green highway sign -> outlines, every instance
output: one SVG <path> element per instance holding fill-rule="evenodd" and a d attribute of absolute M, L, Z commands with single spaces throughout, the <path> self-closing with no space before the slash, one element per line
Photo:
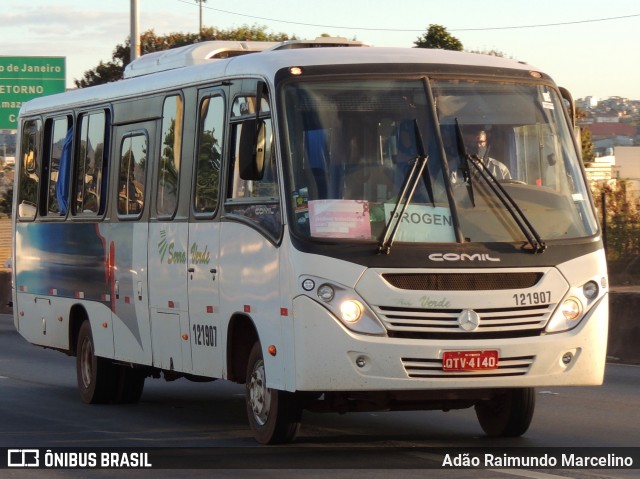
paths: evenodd
<path fill-rule="evenodd" d="M 0 129 L 16 129 L 18 113 L 22 104 L 33 98 L 51 94 L 64 92 L 66 87 L 65 57 L 20 57 L 0 56 Z"/>

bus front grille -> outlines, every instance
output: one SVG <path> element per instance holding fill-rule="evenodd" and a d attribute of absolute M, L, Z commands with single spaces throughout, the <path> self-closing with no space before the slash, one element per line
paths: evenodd
<path fill-rule="evenodd" d="M 460 323 L 460 318 L 463 314 L 464 309 L 444 309 L 410 308 L 383 306 L 374 307 L 375 312 L 383 322 L 389 336 L 395 338 L 418 339 L 492 339 L 540 336 L 554 309 L 554 303 L 534 306 L 474 309 L 479 317 L 479 323 L 476 329 L 471 331 L 464 329 Z"/>
<path fill-rule="evenodd" d="M 520 357 L 509 357 L 499 358 L 497 369 L 477 371 L 443 371 L 442 359 L 410 358 L 401 358 L 403 366 L 409 378 L 419 379 L 432 379 L 474 378 L 501 377 L 519 376 L 526 375 L 535 359 L 535 356 L 522 356 Z"/>
<path fill-rule="evenodd" d="M 523 289 L 535 286 L 544 275 L 539 272 L 521 272 L 517 273 L 391 273 L 383 274 L 382 277 L 391 285 L 399 289 L 412 290 L 439 291 L 467 291 L 490 290 Z"/>

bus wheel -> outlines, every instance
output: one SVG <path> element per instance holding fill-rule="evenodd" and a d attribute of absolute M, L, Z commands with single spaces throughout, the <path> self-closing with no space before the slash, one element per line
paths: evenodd
<path fill-rule="evenodd" d="M 143 392 L 146 376 L 141 370 L 125 366 L 115 366 L 116 379 L 115 390 L 115 394 L 113 399 L 115 403 L 126 404 L 133 404 L 139 402 Z"/>
<path fill-rule="evenodd" d="M 112 399 L 115 383 L 115 366 L 107 359 L 95 356 L 95 348 L 89 321 L 84 321 L 80 328 L 78 336 L 76 362 L 77 378 L 78 388 L 82 401 L 86 403 L 104 403 L 108 402 Z"/>
<path fill-rule="evenodd" d="M 262 444 L 277 444 L 288 443 L 294 440 L 300 427 L 302 408 L 295 394 L 289 392 L 266 388 L 265 367 L 260 342 L 255 342 L 249 357 L 245 387 L 246 391 L 246 405 L 249 422 L 257 441 Z"/>
<path fill-rule="evenodd" d="M 525 433 L 529 428 L 533 415 L 535 407 L 535 388 L 520 388 L 518 389 L 510 389 L 490 400 L 481 401 L 475 405 L 475 409 L 477 417 L 482 428 L 487 435 L 493 437 L 518 437 Z"/>

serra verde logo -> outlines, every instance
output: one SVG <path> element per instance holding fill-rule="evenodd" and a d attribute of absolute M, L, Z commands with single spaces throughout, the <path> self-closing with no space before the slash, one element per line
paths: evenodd
<path fill-rule="evenodd" d="M 158 244 L 158 251 L 160 258 L 160 262 L 164 263 L 166 258 L 166 264 L 187 264 L 187 252 L 183 250 L 176 250 L 175 244 L 173 241 L 169 242 L 167 238 L 167 234 L 165 230 L 160 230 L 160 236 L 161 238 Z M 210 260 L 210 254 L 208 250 L 208 246 L 205 246 L 204 250 L 200 250 L 197 243 L 193 243 L 190 250 L 192 264 L 209 264 Z"/>

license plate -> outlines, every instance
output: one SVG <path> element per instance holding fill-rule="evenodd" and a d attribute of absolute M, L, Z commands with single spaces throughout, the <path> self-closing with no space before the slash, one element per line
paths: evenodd
<path fill-rule="evenodd" d="M 497 369 L 499 360 L 498 351 L 494 350 L 485 350 L 481 351 L 444 351 L 442 361 L 444 371 L 480 371 Z"/>

